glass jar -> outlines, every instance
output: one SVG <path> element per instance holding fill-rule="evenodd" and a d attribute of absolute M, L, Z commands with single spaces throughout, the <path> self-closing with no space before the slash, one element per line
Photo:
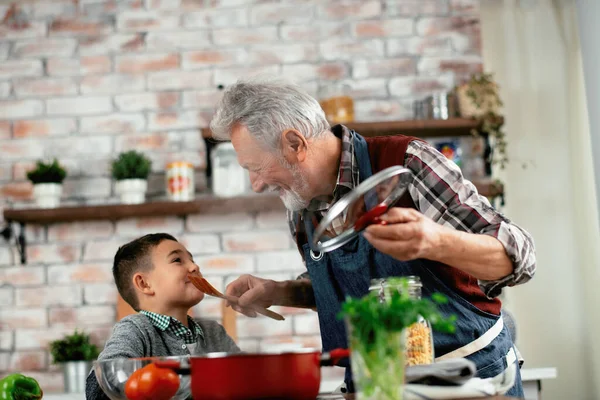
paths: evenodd
<path fill-rule="evenodd" d="M 332 124 L 341 124 L 354 121 L 354 101 L 349 95 L 350 89 L 349 85 L 335 82 L 324 87 L 321 91 L 320 97 L 321 99 L 320 104 L 325 114 L 327 120 Z"/>
<path fill-rule="evenodd" d="M 224 142 L 216 145 L 211 153 L 212 173 L 212 188 L 214 195 L 221 197 L 231 197 L 240 195 L 249 191 L 250 184 L 248 172 L 239 165 L 234 147 L 230 142 Z"/>
<path fill-rule="evenodd" d="M 406 366 L 417 365 L 430 364 L 434 362 L 434 354 L 433 333 L 431 325 L 425 318 L 420 317 L 419 321 L 407 328 L 406 332 L 405 351 L 404 357 Z M 370 285 L 369 292 L 377 291 L 381 303 L 389 301 L 392 290 L 402 290 L 401 286 L 393 286 L 388 283 L 386 279 L 372 279 Z M 408 276 L 408 295 L 414 299 L 421 299 L 422 295 L 421 292 L 422 284 L 418 276 Z"/>
<path fill-rule="evenodd" d="M 195 192 L 194 171 L 193 163 L 182 161 L 167 163 L 165 176 L 166 184 L 166 190 L 168 199 L 172 201 L 190 201 L 194 199 Z"/>

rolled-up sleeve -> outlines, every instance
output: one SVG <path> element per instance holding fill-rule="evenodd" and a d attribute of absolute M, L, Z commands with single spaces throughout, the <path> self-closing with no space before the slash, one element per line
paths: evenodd
<path fill-rule="evenodd" d="M 479 195 L 474 185 L 463 177 L 460 168 L 431 146 L 415 140 L 409 146 L 406 153 L 405 164 L 415 175 L 414 184 L 409 187 L 410 195 L 419 211 L 438 223 L 466 232 L 493 236 L 500 241 L 513 265 L 513 273 L 501 279 L 492 281 L 479 280 L 479 285 L 486 296 L 493 298 L 500 294 L 503 287 L 519 285 L 527 282 L 535 275 L 536 261 L 534 241 L 530 234 L 493 208 L 486 197 Z"/>

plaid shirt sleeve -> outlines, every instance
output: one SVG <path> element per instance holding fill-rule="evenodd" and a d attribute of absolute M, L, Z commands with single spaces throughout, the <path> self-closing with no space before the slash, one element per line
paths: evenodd
<path fill-rule="evenodd" d="M 420 212 L 439 223 L 465 232 L 490 235 L 497 238 L 503 245 L 513 264 L 513 273 L 499 280 L 493 281 L 478 281 L 480 288 L 490 298 L 497 297 L 505 286 L 513 286 L 525 283 L 533 277 L 536 269 L 536 259 L 533 239 L 529 233 L 513 223 L 499 212 L 493 208 L 486 197 L 479 195 L 474 185 L 463 177 L 460 168 L 428 144 L 413 140 L 406 151 L 405 164 L 416 176 L 415 183 L 408 188 L 414 202 Z"/>

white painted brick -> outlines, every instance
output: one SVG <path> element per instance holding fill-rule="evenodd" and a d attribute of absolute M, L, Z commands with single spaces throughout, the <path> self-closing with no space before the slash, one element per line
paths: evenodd
<path fill-rule="evenodd" d="M 196 11 L 185 13 L 182 17 L 182 21 L 184 28 L 233 27 L 242 27 L 248 25 L 248 17 L 246 8 L 235 8 L 229 9 L 213 8 L 200 11 Z"/>
<path fill-rule="evenodd" d="M 201 271 L 204 275 L 223 276 L 231 275 L 238 276 L 247 273 L 251 274 L 255 272 L 253 255 L 241 254 L 217 254 L 219 255 L 210 256 L 196 257 L 195 260 Z M 192 248 L 188 249 L 193 252 Z"/>
<path fill-rule="evenodd" d="M 308 42 L 315 43 L 319 40 L 323 40 L 338 37 L 346 37 L 350 35 L 349 24 L 343 21 L 320 21 L 310 24 L 295 25 L 283 23 L 280 27 L 280 35 L 282 40 L 290 42 Z"/>
<path fill-rule="evenodd" d="M 396 100 L 357 100 L 355 103 L 355 119 L 362 121 L 396 120 L 412 119 L 413 113 L 412 101 L 408 100 L 404 101 Z"/>
<path fill-rule="evenodd" d="M 348 86 L 347 95 L 351 96 L 353 99 L 378 98 L 388 98 L 387 80 L 383 78 L 366 78 L 364 79 L 344 80 L 340 83 Z"/>
<path fill-rule="evenodd" d="M 169 51 L 178 50 L 184 50 L 201 48 L 205 48 L 211 44 L 210 39 L 210 30 L 199 30 L 187 31 L 168 32 L 151 32 L 146 35 L 146 46 L 149 51 L 160 50 Z"/>
<path fill-rule="evenodd" d="M 10 82 L 0 82 L 0 99 L 5 99 L 9 97 L 10 97 L 11 91 L 11 86 Z"/>
<path fill-rule="evenodd" d="M 0 269 L 0 282 L 6 282 L 15 287 L 29 286 L 36 285 L 40 285 L 45 283 L 45 272 L 43 267 L 23 266 L 16 266 L 9 268 L 4 268 Z"/>
<path fill-rule="evenodd" d="M 148 130 L 153 131 L 158 131 L 195 128 L 208 126 L 208 121 L 206 121 L 198 111 L 193 110 L 193 111 L 170 112 L 154 113 L 148 113 Z"/>
<path fill-rule="evenodd" d="M 0 79 L 7 79 L 21 77 L 31 77 L 42 76 L 43 72 L 43 66 L 41 60 L 11 60 L 7 61 L 0 62 Z"/>
<path fill-rule="evenodd" d="M 179 23 L 179 16 L 177 13 L 163 10 L 140 11 L 134 10 L 136 11 L 124 11 L 118 14 L 117 19 L 117 30 L 124 32 L 136 32 L 155 31 L 172 30 L 178 27 Z"/>
<path fill-rule="evenodd" d="M 105 74 L 110 72 L 112 68 L 112 62 L 110 58 L 106 56 L 85 56 L 78 58 L 49 58 L 47 61 L 47 67 L 48 75 L 53 76 L 79 76 L 91 74 Z"/>
<path fill-rule="evenodd" d="M 14 343 L 14 338 L 13 331 L 0 331 L 0 350 L 3 351 L 10 351 L 13 349 Z"/>
<path fill-rule="evenodd" d="M 385 37 L 408 36 L 413 35 L 414 29 L 414 23 L 413 18 L 399 18 L 397 19 L 375 20 L 360 21 L 353 24 L 353 33 L 357 38 L 374 37 Z"/>
<path fill-rule="evenodd" d="M 149 217 L 145 218 L 131 218 L 118 221 L 116 225 L 116 232 L 119 236 L 130 237 L 138 237 L 149 233 L 162 232 L 166 232 L 172 235 L 176 235 L 183 232 L 183 219 L 178 217 Z"/>
<path fill-rule="evenodd" d="M 112 261 L 119 247 L 125 244 L 129 240 L 125 239 L 112 239 L 114 240 L 101 241 L 97 240 L 93 241 L 90 241 L 85 244 L 83 258 L 83 262 L 96 261 Z"/>
<path fill-rule="evenodd" d="M 298 24 L 306 24 L 314 21 L 314 5 L 309 2 L 302 4 L 297 2 L 292 4 L 258 4 L 253 6 L 250 10 L 250 20 L 252 25 L 257 26 L 271 25 L 283 23 Z"/>
<path fill-rule="evenodd" d="M 263 229 L 277 228 L 286 229 L 290 230 L 288 225 L 286 211 L 270 211 L 268 212 L 262 212 L 258 214 L 256 220 L 258 228 Z"/>
<path fill-rule="evenodd" d="M 42 263 L 46 264 L 67 263 L 78 261 L 80 259 L 81 251 L 81 245 L 63 244 L 37 244 L 28 246 L 26 250 L 27 254 L 27 259 L 29 264 Z"/>
<path fill-rule="evenodd" d="M 260 351 L 260 340 L 258 339 L 237 339 L 236 343 L 242 352 L 255 353 L 256 353 Z"/>
<path fill-rule="evenodd" d="M 15 297 L 14 290 L 12 287 L 0 287 L 0 306 L 11 306 L 15 303 L 14 298 Z"/>
<path fill-rule="evenodd" d="M 321 55 L 325 60 L 352 60 L 358 57 L 369 59 L 384 57 L 384 42 L 379 39 L 373 39 L 358 41 L 345 38 L 340 39 L 331 39 L 320 43 L 319 47 Z"/>
<path fill-rule="evenodd" d="M 48 329 L 19 329 L 15 331 L 16 340 L 15 341 L 15 350 L 26 350 L 47 349 L 50 342 L 64 338 L 64 336 L 72 334 L 74 330 L 71 328 L 52 328 Z M 32 376 L 32 374 L 28 374 L 28 376 Z M 41 381 L 39 385 L 42 385 Z"/>
<path fill-rule="evenodd" d="M 364 19 L 376 17 L 379 17 L 382 11 L 382 5 L 380 1 L 374 0 L 368 0 L 364 1 L 347 1 L 327 2 L 323 2 L 319 4 L 317 15 L 323 19 Z"/>
<path fill-rule="evenodd" d="M 194 255 L 205 254 L 210 254 L 219 253 L 221 249 L 220 246 L 220 241 L 218 235 L 202 234 L 186 234 L 177 239 Z"/>
<path fill-rule="evenodd" d="M 49 309 L 49 324 L 53 327 L 65 327 L 100 326 L 113 325 L 116 321 L 116 308 L 112 305 L 107 306 L 103 305 L 98 306 L 66 307 L 53 308 Z"/>
<path fill-rule="evenodd" d="M 8 266 L 13 264 L 13 262 L 11 248 L 7 246 L 0 246 L 0 266 Z"/>
<path fill-rule="evenodd" d="M 79 54 L 86 56 L 89 55 L 96 55 L 122 53 L 131 51 L 142 50 L 143 48 L 143 36 L 140 34 L 117 34 L 101 36 L 84 37 L 79 39 Z"/>
<path fill-rule="evenodd" d="M 47 312 L 45 308 L 12 309 L 5 309 L 0 309 L 0 320 L 4 329 L 40 328 L 48 326 Z"/>
<path fill-rule="evenodd" d="M 102 283 L 113 282 L 112 266 L 109 262 L 104 263 L 91 264 L 87 263 L 83 264 L 51 266 L 48 267 L 48 283 L 51 285 L 60 284 L 83 283 Z"/>
<path fill-rule="evenodd" d="M 214 298 L 209 296 L 205 296 L 203 300 L 195 306 L 193 308 L 194 316 L 201 318 L 209 318 L 219 320 L 221 320 L 222 315 L 221 311 L 222 305 L 222 299 Z"/>
<path fill-rule="evenodd" d="M 251 67 L 231 68 L 221 68 L 216 70 L 214 80 L 216 84 L 221 84 L 227 86 L 233 84 L 241 78 L 246 78 L 259 75 L 274 77 L 279 76 L 279 65 L 270 65 L 268 66 Z"/>
<path fill-rule="evenodd" d="M 480 72 L 482 71 L 482 59 L 480 55 L 460 55 L 462 56 L 432 57 L 422 57 L 418 63 L 417 68 L 420 75 L 434 75 L 450 71 L 461 73 L 467 75 Z"/>
<path fill-rule="evenodd" d="M 106 96 L 79 96 L 81 97 L 67 98 L 54 98 L 46 100 L 47 114 L 50 115 L 91 115 L 111 112 L 113 108 L 110 97 Z"/>
<path fill-rule="evenodd" d="M 28 27 L 21 29 L 12 29 L 5 24 L 0 27 L 0 40 L 15 40 L 37 38 L 42 38 L 46 36 L 47 32 L 47 27 L 45 21 L 28 21 Z"/>
<path fill-rule="evenodd" d="M 213 41 L 217 46 L 226 45 L 245 45 L 275 42 L 278 40 L 277 27 L 271 27 L 245 28 L 217 29 L 213 30 Z"/>
<path fill-rule="evenodd" d="M 183 96 L 182 105 L 185 108 L 213 109 L 215 105 L 219 102 L 223 95 L 223 91 L 215 90 L 197 90 L 193 91 L 189 91 L 183 92 Z"/>
<path fill-rule="evenodd" d="M 3 41 L 4 42 L 0 43 L 0 61 L 3 61 L 7 59 L 9 54 L 10 46 L 11 48 L 11 43 Z"/>
<path fill-rule="evenodd" d="M 63 184 L 63 194 L 68 197 L 83 198 L 94 198 L 92 197 L 104 198 L 109 197 L 111 193 L 111 179 L 107 178 L 97 178 L 71 179 L 67 178 Z"/>
<path fill-rule="evenodd" d="M 175 53 L 162 53 L 160 54 L 146 54 L 126 55 L 116 56 L 115 61 L 115 70 L 122 73 L 129 73 L 134 74 L 153 71 L 171 70 L 175 70 L 179 69 L 179 55 Z"/>
<path fill-rule="evenodd" d="M 91 136 L 89 137 L 65 138 L 53 138 L 45 141 L 45 154 L 49 157 L 59 157 L 65 154 L 77 154 L 79 157 L 105 155 L 110 155 L 112 151 L 112 137 L 108 136 Z"/>
<path fill-rule="evenodd" d="M 414 55 L 451 55 L 453 50 L 451 38 L 437 37 L 428 37 L 392 38 L 387 40 L 386 43 L 387 55 L 391 57 Z"/>
<path fill-rule="evenodd" d="M 16 42 L 13 47 L 12 53 L 15 58 L 38 58 L 54 56 L 62 56 L 67 57 L 72 56 L 75 51 L 78 42 L 74 39 L 60 38 L 48 38 L 46 39 L 39 39 Z"/>
<path fill-rule="evenodd" d="M 134 114 L 117 114 L 113 113 L 106 116 L 102 116 L 84 117 L 80 119 L 80 134 L 124 134 L 140 132 L 144 130 L 146 126 L 146 120 L 144 114 L 140 113 Z"/>
<path fill-rule="evenodd" d="M 238 212 L 234 212 L 232 213 L 223 215 L 211 214 L 192 214 L 187 217 L 186 225 L 186 229 L 191 232 L 223 232 L 244 230 L 250 230 L 254 225 L 254 220 L 251 214 Z"/>
<path fill-rule="evenodd" d="M 294 329 L 294 334 L 299 335 L 315 335 L 320 334 L 320 330 L 318 316 L 316 313 L 309 313 L 311 314 L 297 315 L 293 317 Z"/>
<path fill-rule="evenodd" d="M 44 103 L 40 100 L 7 100 L 3 101 L 0 101 L 0 120 L 11 120 L 17 118 L 28 118 L 42 115 L 44 111 Z"/>
<path fill-rule="evenodd" d="M 84 285 L 84 304 L 92 305 L 99 304 L 116 304 L 117 298 L 117 289 L 115 284 L 111 283 L 90 284 Z"/>
<path fill-rule="evenodd" d="M 327 62 L 329 63 L 313 64 L 305 64 L 283 65 L 282 76 L 298 83 L 310 81 L 338 81 L 349 76 L 350 72 L 350 69 L 348 64 L 344 62 Z"/>
<path fill-rule="evenodd" d="M 370 77 L 394 77 L 406 75 L 414 75 L 415 71 L 414 59 L 407 57 L 403 57 L 401 58 L 378 60 L 358 60 L 353 63 L 353 78 L 358 79 L 362 79 Z"/>
<path fill-rule="evenodd" d="M 31 5 L 33 5 L 33 11 L 35 19 L 44 19 L 50 17 L 56 17 L 63 16 L 67 15 L 72 16 L 76 15 L 77 11 L 77 4 L 75 4 L 69 0 L 50 0 L 48 1 L 37 1 Z"/>
<path fill-rule="evenodd" d="M 188 70 L 207 68 L 214 66 L 228 66 L 243 65 L 248 62 L 248 54 L 246 50 L 242 48 L 224 49 L 214 49 L 199 50 L 186 52 L 182 54 L 182 65 L 183 69 Z"/>
<path fill-rule="evenodd" d="M 297 250 L 293 248 L 293 250 L 273 252 L 262 252 L 257 254 L 257 271 L 262 272 L 294 271 L 294 272 L 306 270 L 302 258 Z"/>
<path fill-rule="evenodd" d="M 77 94 L 77 86 L 73 79 L 67 78 L 55 78 L 33 79 L 28 78 L 26 79 L 20 79 L 13 82 L 14 91 L 16 96 L 20 98 L 29 97 L 42 97 L 49 96 L 72 95 Z"/>
<path fill-rule="evenodd" d="M 143 75 L 119 74 L 109 75 L 99 76 L 95 75 L 87 76 L 82 79 L 80 86 L 82 94 L 116 94 L 126 92 L 142 91 L 145 87 L 145 80 Z"/>
<path fill-rule="evenodd" d="M 200 89 L 212 87 L 212 71 L 201 70 L 199 71 L 166 71 L 151 73 L 148 74 L 148 90 L 178 90 L 200 88 Z"/>
<path fill-rule="evenodd" d="M 305 62 L 317 61 L 319 57 L 319 52 L 317 44 L 300 44 L 264 45 L 252 46 L 249 51 L 249 56 L 248 60 L 250 64 L 273 64 Z"/>
<path fill-rule="evenodd" d="M 400 77 L 392 78 L 389 82 L 389 90 L 391 95 L 395 97 L 403 97 L 419 95 L 426 95 L 436 91 L 446 91 L 451 90 L 454 86 L 454 76 L 446 73 L 442 75 L 429 77 L 425 76 L 418 76 Z"/>
<path fill-rule="evenodd" d="M 182 4 L 182 0 L 144 0 L 144 5 L 146 9 L 179 9 Z"/>
<path fill-rule="evenodd" d="M 43 156 L 44 152 L 44 147 L 40 142 L 29 139 L 21 139 L 23 140 L 12 139 L 14 140 L 0 141 L 0 155 L 1 153 L 4 161 L 21 161 L 24 159 L 37 159 Z"/>
<path fill-rule="evenodd" d="M 273 230 L 271 231 L 266 231 L 235 233 L 227 233 L 223 234 L 223 247 L 225 251 L 237 252 L 260 251 L 278 250 L 289 249 L 291 246 L 291 239 L 288 231 L 282 230 Z"/>
<path fill-rule="evenodd" d="M 250 318 L 240 314 L 237 321 L 238 338 L 262 338 L 270 336 L 278 336 L 291 335 L 293 330 L 292 327 L 292 322 L 289 318 L 283 321 L 273 321 L 272 319 L 259 315 L 255 318 Z"/>
<path fill-rule="evenodd" d="M 9 371 L 12 369 L 10 368 L 11 362 L 11 353 L 0 353 L 0 371 L 4 372 L 5 371 Z"/>
<path fill-rule="evenodd" d="M 78 241 L 86 241 L 90 239 L 108 238 L 113 235 L 114 230 L 112 222 L 108 221 L 85 221 L 81 222 L 59 223 L 48 226 L 48 240 L 52 242 L 59 241 L 65 241 L 69 242 Z"/>
<path fill-rule="evenodd" d="M 170 132 L 162 132 L 146 134 L 136 134 L 120 135 L 115 138 L 115 151 L 119 152 L 137 149 L 139 151 L 178 151 L 179 149 L 194 150 L 204 149 L 204 144 L 197 131 L 174 131 Z M 156 181 L 158 191 L 164 192 L 165 188 L 164 176 L 162 176 L 160 182 Z M 148 186 L 151 188 L 150 181 Z"/>
<path fill-rule="evenodd" d="M 114 100 L 117 107 L 120 111 L 131 112 L 135 111 L 156 110 L 163 109 L 165 110 L 175 108 L 179 103 L 180 94 L 176 92 L 160 92 L 156 93 L 140 93 L 124 94 L 115 96 Z"/>
<path fill-rule="evenodd" d="M 16 305 L 19 307 L 37 307 L 63 305 L 79 305 L 82 303 L 81 288 L 80 286 L 42 286 L 44 287 L 30 288 L 20 288 L 16 290 Z"/>

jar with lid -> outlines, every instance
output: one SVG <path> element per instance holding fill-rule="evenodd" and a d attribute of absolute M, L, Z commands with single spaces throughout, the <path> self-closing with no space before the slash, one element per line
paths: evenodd
<path fill-rule="evenodd" d="M 434 353 L 433 334 L 431 324 L 421 316 L 417 322 L 406 329 L 405 358 L 406 366 L 417 365 L 430 364 L 434 362 Z M 392 290 L 404 290 L 399 286 L 389 284 L 386 279 L 372 279 L 370 283 L 369 291 L 378 293 L 380 302 L 385 302 L 390 300 Z M 408 295 L 414 299 L 421 299 L 421 292 L 422 284 L 418 276 L 408 276 Z"/>
<path fill-rule="evenodd" d="M 320 104 L 328 121 L 333 124 L 340 124 L 354 121 L 354 103 L 353 99 L 349 94 L 352 88 L 347 84 L 339 82 L 333 82 L 321 88 L 320 93 Z"/>
<path fill-rule="evenodd" d="M 231 197 L 240 195 L 249 191 L 250 185 L 248 172 L 239 165 L 234 147 L 230 142 L 224 142 L 216 145 L 211 154 L 212 172 L 212 190 L 215 195 L 221 197 Z"/>

